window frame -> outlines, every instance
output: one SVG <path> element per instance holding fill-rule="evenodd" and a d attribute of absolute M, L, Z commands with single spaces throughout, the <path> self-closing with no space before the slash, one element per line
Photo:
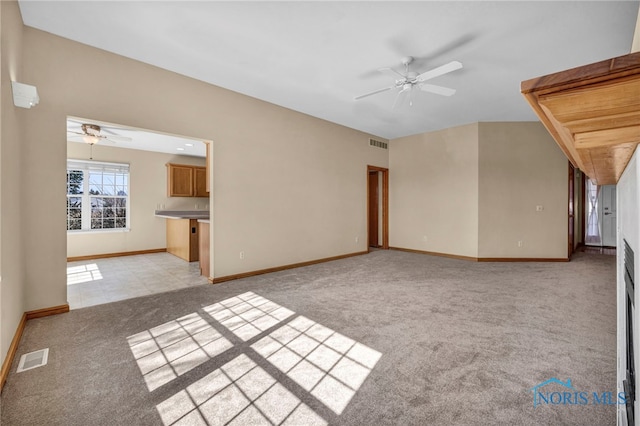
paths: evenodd
<path fill-rule="evenodd" d="M 113 163 L 89 160 L 85 160 L 67 159 L 67 234 L 130 232 L 131 228 L 131 198 L 130 165 L 125 163 Z M 97 198 L 125 199 L 125 227 L 113 228 L 100 228 L 92 229 L 92 200 Z M 111 173 L 124 174 L 126 177 L 125 188 L 126 196 L 111 195 L 91 194 L 90 189 L 91 185 L 90 176 L 91 172 L 96 173 Z M 69 229 L 69 206 L 68 202 L 69 198 L 81 198 L 81 229 Z M 81 171 L 83 175 L 81 194 L 69 194 L 69 180 L 68 176 L 70 171 Z"/>

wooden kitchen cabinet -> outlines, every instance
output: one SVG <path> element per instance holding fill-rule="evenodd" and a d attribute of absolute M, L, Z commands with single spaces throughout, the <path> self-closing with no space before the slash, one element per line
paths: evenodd
<path fill-rule="evenodd" d="M 167 185 L 169 197 L 208 197 L 207 184 L 207 171 L 206 167 L 167 163 Z"/>
<path fill-rule="evenodd" d="M 189 262 L 199 261 L 199 236 L 197 219 L 166 219 L 166 232 L 167 252 L 172 254 Z"/>
<path fill-rule="evenodd" d="M 173 164 L 169 163 L 167 166 L 168 190 L 168 197 L 189 197 L 193 196 L 194 190 L 193 186 L 194 180 L 194 171 L 193 166 Z"/>
<path fill-rule="evenodd" d="M 207 188 L 207 178 L 206 167 L 194 167 L 194 197 L 208 197 L 209 195 Z"/>

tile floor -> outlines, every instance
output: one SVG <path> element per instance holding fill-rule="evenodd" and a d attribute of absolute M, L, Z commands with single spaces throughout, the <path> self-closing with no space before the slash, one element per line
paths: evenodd
<path fill-rule="evenodd" d="M 150 254 L 70 262 L 67 265 L 68 300 L 71 310 L 141 296 L 169 291 L 208 283 L 207 278 L 199 274 L 199 262 L 187 262 L 168 253 L 154 253 Z"/>

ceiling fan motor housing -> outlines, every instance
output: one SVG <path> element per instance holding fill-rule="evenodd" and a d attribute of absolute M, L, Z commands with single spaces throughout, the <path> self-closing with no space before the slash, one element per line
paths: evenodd
<path fill-rule="evenodd" d="M 411 56 L 406 56 L 401 59 L 401 63 L 406 66 L 407 66 L 413 62 L 414 58 Z"/>
<path fill-rule="evenodd" d="M 99 136 L 101 130 L 100 126 L 93 124 L 82 124 L 81 128 L 86 135 L 93 136 Z"/>

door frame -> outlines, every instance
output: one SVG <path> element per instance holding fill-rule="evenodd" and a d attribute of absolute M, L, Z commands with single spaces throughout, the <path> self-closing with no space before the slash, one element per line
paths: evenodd
<path fill-rule="evenodd" d="M 567 258 L 570 259 L 574 251 L 575 237 L 575 169 L 571 162 L 568 162 L 569 169 L 568 172 L 568 221 L 568 251 Z"/>
<path fill-rule="evenodd" d="M 368 213 L 369 217 L 367 227 L 368 225 L 368 241 L 369 247 L 374 247 L 378 248 L 381 247 L 380 243 L 380 221 L 381 217 L 380 206 L 380 198 L 379 196 L 381 192 L 379 189 L 380 185 L 379 181 L 381 180 L 379 172 L 375 171 L 369 171 L 368 188 Z"/>
<path fill-rule="evenodd" d="M 369 218 L 370 214 L 369 207 L 369 200 L 371 193 L 369 186 L 369 173 L 373 171 L 382 173 L 382 245 L 380 248 L 385 249 L 389 249 L 389 223 L 388 219 L 389 205 L 389 169 L 375 166 L 367 165 L 367 172 L 366 176 L 367 188 L 367 199 L 366 197 L 367 207 L 366 211 L 367 219 L 367 251 L 370 251 L 369 232 L 369 225 L 370 227 Z"/>

